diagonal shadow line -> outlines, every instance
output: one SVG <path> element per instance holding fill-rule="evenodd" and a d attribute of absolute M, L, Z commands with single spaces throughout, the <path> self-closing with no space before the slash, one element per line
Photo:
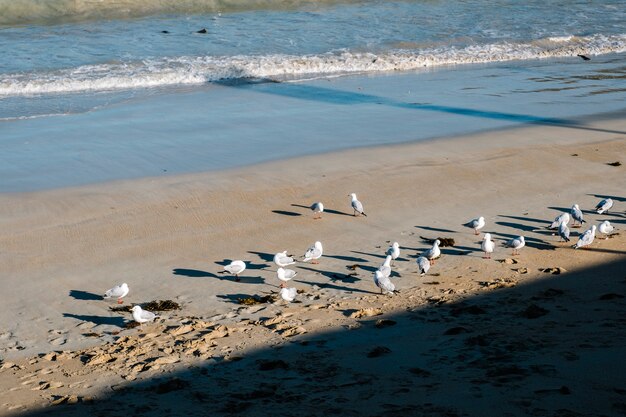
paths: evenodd
<path fill-rule="evenodd" d="M 290 83 L 278 83 L 274 80 L 243 77 L 239 80 L 228 80 L 214 82 L 222 85 L 236 88 L 251 89 L 263 93 L 288 97 L 297 99 L 322 102 L 337 105 L 348 105 L 371 104 L 383 105 L 405 109 L 445 113 L 471 117 L 510 121 L 519 123 L 560 127 L 617 134 L 626 134 L 626 132 L 617 130 L 589 127 L 573 120 L 503 112 L 474 109 L 459 107 L 418 103 L 408 103 L 368 94 L 338 90 L 323 87 Z"/>
<path fill-rule="evenodd" d="M 265 346 L 247 351 L 236 361 L 224 360 L 217 349 L 215 359 L 180 368 L 164 374 L 155 374 L 117 386 L 92 400 L 22 411 L 21 417 L 70 417 L 86 415 L 110 415 L 114 410 L 148 408 L 137 415 L 157 415 L 159 410 L 169 409 L 176 398 L 185 398 L 177 406 L 181 415 L 193 415 L 211 405 L 215 416 L 231 416 L 245 400 L 248 415 L 265 415 L 267 408 L 285 407 L 309 414 L 310 409 L 326 414 L 361 415 L 422 415 L 427 401 L 436 415 L 472 415 L 471 410 L 484 409 L 485 400 L 471 398 L 448 409 L 450 396 L 465 395 L 467 386 L 475 385 L 494 393 L 493 398 L 504 398 L 501 404 L 508 415 L 527 415 L 528 407 L 506 400 L 512 396 L 520 397 L 537 387 L 573 386 L 591 390 L 592 395 L 605 395 L 607 385 L 618 387 L 626 370 L 626 361 L 611 361 L 611 373 L 604 367 L 589 367 L 589 360 L 577 360 L 584 354 L 593 360 L 614 357 L 624 345 L 623 319 L 619 317 L 623 303 L 620 288 L 626 261 L 623 257 L 618 261 L 519 284 L 513 287 L 481 292 L 443 304 L 423 304 L 384 316 L 394 326 L 386 330 L 378 327 L 378 317 L 357 319 L 359 327 L 327 329 L 295 337 L 292 343 L 283 343 L 278 354 L 275 346 Z M 578 415 L 615 415 L 614 404 L 602 398 L 592 403 L 580 396 L 570 396 L 567 407 Z M 398 403 L 404 407 L 400 413 L 380 401 L 380 389 L 390 396 L 404 380 L 412 390 Z M 563 415 L 562 403 L 546 401 L 546 396 L 534 396 L 551 415 Z M 279 354 L 283 367 L 273 371 L 264 366 L 268 360 L 275 360 Z M 360 401 L 345 401 L 338 409 L 335 399 L 356 398 L 364 392 L 371 394 Z M 371 353 L 382 345 L 384 356 L 374 357 Z M 97 317 L 66 314 L 67 318 L 90 319 Z M 586 381 L 581 384 L 577 377 L 584 373 Z M 459 357 L 468 359 L 459 368 Z M 348 310 L 338 307 L 335 311 L 341 313 Z M 529 315 L 539 311 L 540 317 Z"/>

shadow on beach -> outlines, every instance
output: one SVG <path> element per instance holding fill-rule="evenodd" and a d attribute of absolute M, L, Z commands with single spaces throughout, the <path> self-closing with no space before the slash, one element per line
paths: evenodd
<path fill-rule="evenodd" d="M 451 302 L 442 295 L 416 307 L 408 307 L 397 313 L 354 320 L 352 329 L 340 328 L 289 338 L 279 345 L 240 353 L 237 361 L 228 360 L 218 350 L 206 365 L 195 365 L 178 371 L 120 385 L 89 402 L 49 407 L 15 415 L 38 416 L 120 415 L 130 412 L 137 416 L 178 415 L 198 415 L 210 411 L 211 415 L 265 415 L 269 409 L 277 416 L 315 415 L 370 416 L 422 415 L 427 416 L 468 416 L 489 415 L 493 409 L 500 415 L 538 415 L 543 416 L 620 415 L 626 403 L 626 363 L 623 359 L 626 343 L 624 300 L 626 260 L 559 275 L 549 275 L 525 284 L 522 277 L 516 286 L 485 291 Z M 101 323 L 99 317 L 68 315 L 77 319 Z M 230 294 L 222 297 L 231 302 L 245 294 Z M 345 317 L 354 314 L 353 310 L 339 309 Z"/>

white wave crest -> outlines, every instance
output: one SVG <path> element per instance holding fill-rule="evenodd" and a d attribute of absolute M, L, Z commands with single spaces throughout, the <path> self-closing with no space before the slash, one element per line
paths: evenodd
<path fill-rule="evenodd" d="M 284 55 L 214 57 L 180 57 L 149 61 L 84 66 L 52 72 L 9 74 L 0 79 L 0 96 L 18 96 L 95 91 L 119 90 L 205 83 L 223 80 L 252 79 L 269 79 L 280 81 L 353 74 L 398 71 L 409 71 L 426 67 L 548 58 L 574 56 L 579 54 L 596 55 L 626 52 L 626 34 L 612 36 L 596 35 L 588 37 L 575 37 L 568 41 L 555 42 L 548 40 L 520 44 L 508 43 L 469 46 L 462 48 L 450 47 L 422 50 L 395 50 L 380 54 L 343 51 L 318 55 L 295 56 Z"/>

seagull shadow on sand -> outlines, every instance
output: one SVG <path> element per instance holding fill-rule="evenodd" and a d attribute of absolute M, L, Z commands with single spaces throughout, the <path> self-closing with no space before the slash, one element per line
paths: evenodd
<path fill-rule="evenodd" d="M 385 259 L 387 255 L 384 254 L 384 251 L 382 254 L 376 253 L 371 253 L 359 251 L 352 250 L 351 252 L 353 253 L 370 256 L 378 258 Z M 382 246 L 381 249 L 382 251 Z"/>
<path fill-rule="evenodd" d="M 69 296 L 73 297 L 74 299 L 81 300 L 102 300 L 103 296 L 101 295 L 85 291 L 79 290 L 70 290 L 69 292 Z"/>
<path fill-rule="evenodd" d="M 176 268 L 172 270 L 174 275 L 183 276 L 194 278 L 217 278 L 222 279 L 222 277 L 212 273 L 200 270 L 192 269 L 180 268 Z"/>
<path fill-rule="evenodd" d="M 339 282 L 349 284 L 354 283 L 361 280 L 357 275 L 351 275 L 339 272 L 319 270 L 309 267 L 301 266 L 298 268 L 305 270 L 318 273 L 326 277 L 333 282 Z M 326 283 L 318 283 L 317 285 L 322 288 L 329 288 L 341 290 L 346 291 L 359 292 L 370 293 L 356 288 L 345 287 Z M 298 281 L 296 282 L 309 283 L 302 281 Z"/>
<path fill-rule="evenodd" d="M 63 316 L 76 319 L 85 322 L 91 322 L 97 325 L 107 325 L 116 326 L 121 328 L 125 327 L 126 320 L 122 317 L 94 316 L 96 315 L 80 315 L 69 313 L 63 313 Z"/>
<path fill-rule="evenodd" d="M 352 214 L 332 209 L 328 208 L 325 207 L 322 216 L 326 213 L 336 215 L 352 216 Z M 311 208 L 310 206 L 298 204 L 291 204 L 291 206 L 296 207 L 304 208 L 310 210 Z"/>
<path fill-rule="evenodd" d="M 525 240 L 525 246 L 527 247 L 534 248 L 540 250 L 556 250 L 557 247 L 551 244 L 539 239 L 531 237 L 524 236 Z M 497 246 L 502 247 L 505 243 L 511 239 L 516 238 L 521 235 L 517 234 L 510 234 L 495 232 L 491 234 L 494 237 L 498 237 L 501 239 L 493 239 Z"/>
<path fill-rule="evenodd" d="M 369 262 L 368 260 L 361 258 L 353 257 L 349 256 L 335 255 L 330 255 L 324 254 L 323 257 L 331 258 L 349 262 L 361 262 L 365 263 Z"/>
<path fill-rule="evenodd" d="M 626 202 L 626 197 L 615 196 L 611 195 L 610 195 L 590 194 L 586 194 L 589 196 L 592 196 L 597 198 L 599 199 L 603 199 L 610 198 L 615 202 Z"/>
<path fill-rule="evenodd" d="M 541 219 L 524 216 L 499 215 L 498 216 L 498 217 L 517 220 L 521 221 L 530 222 L 535 222 L 541 224 L 547 224 L 551 223 L 551 221 L 546 219 Z M 569 208 L 568 211 L 569 213 Z"/>
<path fill-rule="evenodd" d="M 250 261 L 243 260 L 243 261 L 246 265 L 246 269 L 253 270 L 260 270 L 268 268 L 270 265 L 266 263 L 254 263 Z M 234 260 L 230 259 L 225 259 L 222 261 L 217 261 L 214 263 L 221 266 L 225 266 L 230 264 Z"/>
<path fill-rule="evenodd" d="M 520 223 L 506 222 L 497 221 L 495 224 L 502 226 L 511 228 L 519 230 L 526 232 L 532 232 L 537 231 L 537 227 Z"/>
<path fill-rule="evenodd" d="M 266 253 L 262 252 L 252 251 L 248 251 L 248 253 L 256 255 L 264 261 L 267 262 L 273 262 L 275 254 Z"/>
<path fill-rule="evenodd" d="M 555 210 L 559 212 L 565 212 L 570 213 L 571 211 L 571 207 L 557 207 L 551 206 L 546 208 L 549 208 L 547 209 Z M 591 210 L 583 209 L 581 208 L 582 213 L 585 214 L 598 214 L 594 211 L 596 210 Z"/>
<path fill-rule="evenodd" d="M 424 230 L 436 232 L 453 233 L 458 233 L 458 231 L 456 231 L 448 229 L 438 228 L 427 226 L 422 226 L 416 225 L 415 228 L 418 228 Z"/>
<path fill-rule="evenodd" d="M 288 216 L 293 217 L 300 216 L 303 214 L 299 213 L 290 211 L 280 210 L 272 210 L 272 213 Z"/>

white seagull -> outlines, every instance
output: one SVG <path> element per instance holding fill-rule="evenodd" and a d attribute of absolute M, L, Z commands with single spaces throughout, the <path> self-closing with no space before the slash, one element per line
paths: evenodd
<path fill-rule="evenodd" d="M 387 255 L 391 256 L 392 261 L 394 261 L 400 256 L 400 252 L 399 243 L 397 242 L 393 242 L 393 244 L 387 249 L 386 254 Z"/>
<path fill-rule="evenodd" d="M 568 224 L 570 220 L 570 214 L 566 212 L 564 212 L 556 217 L 552 223 L 549 227 L 549 229 L 558 229 L 561 224 L 564 223 Z"/>
<path fill-rule="evenodd" d="M 392 257 L 391 255 L 387 255 L 384 262 L 383 263 L 378 269 L 384 277 L 390 278 L 392 270 L 391 267 L 391 263 Z"/>
<path fill-rule="evenodd" d="M 317 219 L 321 218 L 321 216 L 324 210 L 324 206 L 322 202 L 314 202 L 310 207 L 314 214 L 312 218 Z"/>
<path fill-rule="evenodd" d="M 422 276 L 428 273 L 428 271 L 430 268 L 430 262 L 427 258 L 423 256 L 419 256 L 416 260 L 420 273 Z"/>
<path fill-rule="evenodd" d="M 287 282 L 294 278 L 297 274 L 297 272 L 293 270 L 280 267 L 277 271 L 277 277 L 281 282 L 280 288 L 284 288 L 286 282 Z"/>
<path fill-rule="evenodd" d="M 359 213 L 359 215 L 367 216 L 364 212 L 363 206 L 362 204 L 357 198 L 355 193 L 348 194 L 351 198 L 351 205 L 354 211 L 353 215 L 357 217 L 357 213 Z"/>
<path fill-rule="evenodd" d="M 295 260 L 291 257 L 287 255 L 287 251 L 283 251 L 283 252 L 276 253 L 274 256 L 273 261 L 277 266 L 282 267 L 290 265 L 295 264 Z"/>
<path fill-rule="evenodd" d="M 117 304 L 123 304 L 122 298 L 128 294 L 129 290 L 127 283 L 123 283 L 114 287 L 106 291 L 103 297 L 105 299 L 113 298 L 117 298 Z"/>
<path fill-rule="evenodd" d="M 297 290 L 294 286 L 290 288 L 281 288 L 280 293 L 281 298 L 284 300 L 288 302 L 293 302 L 295 299 L 297 294 Z"/>
<path fill-rule="evenodd" d="M 316 241 L 313 245 L 308 248 L 304 255 L 304 257 L 303 261 L 306 262 L 311 261 L 311 263 L 316 264 L 320 262 L 316 261 L 323 255 L 323 249 L 322 245 L 320 241 Z"/>
<path fill-rule="evenodd" d="M 240 281 L 239 275 L 246 269 L 246 263 L 240 260 L 234 260 L 229 264 L 224 266 L 224 272 L 227 272 L 236 276 L 235 281 Z"/>
<path fill-rule="evenodd" d="M 570 235 L 570 231 L 567 225 L 567 223 L 562 223 L 559 227 L 558 233 L 560 237 L 563 241 L 568 242 L 570 241 L 569 237 Z"/>
<path fill-rule="evenodd" d="M 491 259 L 491 253 L 493 253 L 495 247 L 495 243 L 491 240 L 491 234 L 489 233 L 485 233 L 481 246 L 482 251 L 486 254 L 484 258 L 489 259 Z"/>
<path fill-rule="evenodd" d="M 522 235 L 517 237 L 513 238 L 506 242 L 504 245 L 509 248 L 512 248 L 513 252 L 511 253 L 514 255 L 519 255 L 519 250 L 525 246 L 525 239 Z"/>
<path fill-rule="evenodd" d="M 158 316 L 150 311 L 144 310 L 138 305 L 134 305 L 131 310 L 132 312 L 133 318 L 136 322 L 141 324 L 142 323 L 153 321 Z"/>
<path fill-rule="evenodd" d="M 610 198 L 606 198 L 599 202 L 595 208 L 596 212 L 599 214 L 608 213 L 608 211 L 613 205 L 613 200 Z"/>
<path fill-rule="evenodd" d="M 585 222 L 583 217 L 584 217 L 582 212 L 579 207 L 578 204 L 574 204 L 571 209 L 571 215 L 573 219 L 573 226 L 571 227 L 576 227 L 576 223 L 578 222 L 579 224 L 578 228 L 583 226 L 581 225 Z"/>
<path fill-rule="evenodd" d="M 376 285 L 380 288 L 382 294 L 386 294 L 393 295 L 395 291 L 395 286 L 388 277 L 385 277 L 380 270 L 376 270 L 374 274 L 374 281 Z"/>
<path fill-rule="evenodd" d="M 598 231 L 604 235 L 605 235 L 605 239 L 608 239 L 610 234 L 614 231 L 614 228 L 607 219 L 606 221 L 602 222 L 598 227 Z"/>
<path fill-rule="evenodd" d="M 485 221 L 484 217 L 481 216 L 472 220 L 465 224 L 463 225 L 470 228 L 473 228 L 476 235 L 480 234 L 479 230 L 483 228 L 485 225 Z"/>
<path fill-rule="evenodd" d="M 441 250 L 440 252 L 439 246 L 441 243 L 439 239 L 437 239 L 433 244 L 433 245 L 430 249 L 425 252 L 423 256 L 429 259 L 430 263 L 434 265 L 434 261 L 441 255 Z"/>
<path fill-rule="evenodd" d="M 580 235 L 579 239 L 574 246 L 575 250 L 576 249 L 590 245 L 593 241 L 595 237 L 596 227 L 596 225 L 592 225 L 592 227 L 584 232 L 582 235 Z"/>

